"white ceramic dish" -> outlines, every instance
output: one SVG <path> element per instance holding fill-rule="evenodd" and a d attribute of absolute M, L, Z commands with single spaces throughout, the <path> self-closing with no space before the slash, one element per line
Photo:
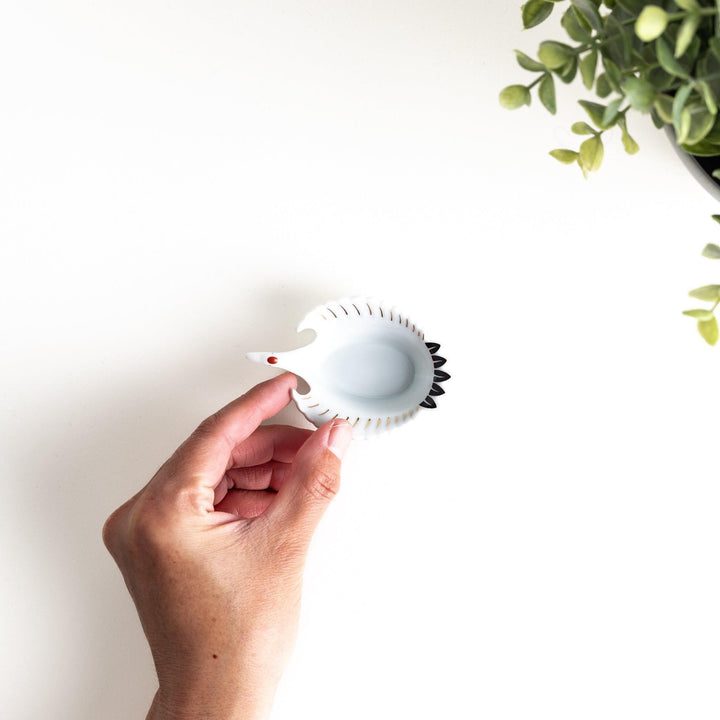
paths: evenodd
<path fill-rule="evenodd" d="M 422 408 L 436 408 L 434 397 L 444 393 L 440 384 L 451 377 L 441 367 L 446 361 L 437 354 L 440 344 L 425 342 L 424 333 L 406 316 L 395 309 L 366 298 L 346 298 L 326 303 L 309 312 L 297 328 L 298 332 L 308 329 L 315 331 L 317 337 L 306 346 L 287 352 L 258 352 L 246 353 L 250 360 L 290 371 L 304 379 L 311 388 L 305 396 L 293 390 L 293 399 L 304 416 L 317 427 L 340 416 L 352 423 L 355 437 L 369 437 L 403 424 L 416 416 Z"/>

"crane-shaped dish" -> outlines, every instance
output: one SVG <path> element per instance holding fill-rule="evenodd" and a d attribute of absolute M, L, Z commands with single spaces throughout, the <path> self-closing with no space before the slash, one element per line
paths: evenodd
<path fill-rule="evenodd" d="M 405 315 L 378 302 L 365 298 L 345 298 L 320 305 L 307 314 L 297 328 L 298 332 L 312 328 L 317 337 L 306 346 L 286 352 L 247 352 L 247 359 L 291 371 L 304 379 L 311 388 L 307 394 L 292 392 L 293 399 L 302 414 L 317 427 L 334 418 L 347 419 L 353 426 L 353 435 L 358 438 L 374 436 L 405 423 L 416 416 L 422 408 L 436 408 L 434 397 L 445 393 L 440 384 L 451 376 L 440 367 L 447 361 L 436 353 L 441 345 L 424 341 L 424 333 Z"/>

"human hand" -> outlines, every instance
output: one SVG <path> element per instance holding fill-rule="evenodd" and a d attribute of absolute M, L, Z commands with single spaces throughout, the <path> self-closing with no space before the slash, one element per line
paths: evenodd
<path fill-rule="evenodd" d="M 293 375 L 285 374 L 257 386 L 204 421 L 159 470 L 145 488 L 110 515 L 103 529 L 103 540 L 123 574 L 150 645 L 160 685 L 147 720 L 251 720 L 268 716 L 275 690 L 294 643 L 299 614 L 303 565 L 313 532 L 340 483 L 340 458 L 351 440 L 352 428 L 346 421 L 333 420 L 314 432 L 286 426 L 259 426 L 285 406 L 296 381 Z"/>

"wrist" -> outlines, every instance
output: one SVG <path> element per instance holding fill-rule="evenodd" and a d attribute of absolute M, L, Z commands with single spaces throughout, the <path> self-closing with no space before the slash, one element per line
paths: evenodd
<path fill-rule="evenodd" d="M 218 695 L 204 688 L 199 692 L 166 692 L 162 688 L 157 691 L 146 720 L 211 720 L 267 720 L 270 714 L 274 693 L 263 695 L 256 693 L 252 696 L 242 697 L 235 692 Z"/>
<path fill-rule="evenodd" d="M 158 668 L 159 688 L 156 694 L 147 720 L 257 720 L 265 720 L 269 715 L 280 675 L 279 669 L 271 664 L 249 663 L 246 658 L 242 661 L 230 661 L 221 653 L 209 654 L 205 663 L 191 662 L 186 657 L 181 666 L 170 667 L 166 664 Z"/>

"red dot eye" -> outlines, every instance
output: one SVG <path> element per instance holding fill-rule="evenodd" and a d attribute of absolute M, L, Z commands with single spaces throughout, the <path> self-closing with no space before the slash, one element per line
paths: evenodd
<path fill-rule="evenodd" d="M 267 358 L 267 362 L 270 364 L 277 364 L 278 360 L 279 359 L 275 356 L 270 356 Z"/>

